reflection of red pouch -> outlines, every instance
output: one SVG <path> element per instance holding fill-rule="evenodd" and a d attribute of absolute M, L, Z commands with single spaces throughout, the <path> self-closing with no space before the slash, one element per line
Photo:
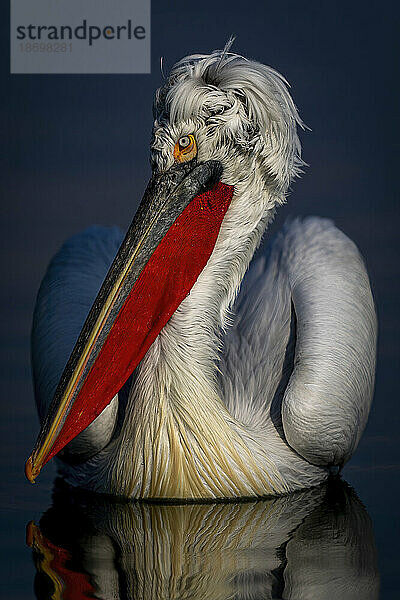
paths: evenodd
<path fill-rule="evenodd" d="M 87 574 L 75 571 L 70 568 L 71 557 L 67 550 L 51 543 L 41 532 L 38 526 L 32 520 L 27 524 L 26 537 L 27 545 L 33 549 L 35 563 L 38 572 L 50 579 L 54 592 L 50 597 L 55 600 L 86 600 L 95 598 L 95 590 L 91 583 Z"/>

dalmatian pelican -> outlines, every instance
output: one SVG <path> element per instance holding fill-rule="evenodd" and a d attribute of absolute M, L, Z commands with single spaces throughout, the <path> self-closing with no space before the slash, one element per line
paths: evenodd
<path fill-rule="evenodd" d="M 103 493 L 134 498 L 163 499 L 207 499 L 277 495 L 321 484 L 333 468 L 341 468 L 354 452 L 366 423 L 373 393 L 376 345 L 376 315 L 368 276 L 357 246 L 329 221 L 315 217 L 293 220 L 248 267 L 278 206 L 284 203 L 292 180 L 302 172 L 301 148 L 296 128 L 303 125 L 283 77 L 273 69 L 225 50 L 205 55 L 191 55 L 179 61 L 155 96 L 151 155 L 152 177 L 125 238 L 117 228 L 92 227 L 68 240 L 51 262 L 39 291 L 33 320 L 32 353 L 35 394 L 42 426 L 34 449 L 26 464 L 26 476 L 33 482 L 46 462 L 56 455 L 59 473 L 72 485 Z"/>

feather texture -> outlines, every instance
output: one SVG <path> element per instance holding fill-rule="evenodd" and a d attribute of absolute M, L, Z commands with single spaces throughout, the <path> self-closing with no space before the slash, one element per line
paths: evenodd
<path fill-rule="evenodd" d="M 356 448 L 367 419 L 373 394 L 377 330 L 376 315 L 368 277 L 363 261 L 355 245 L 329 220 L 312 217 L 287 224 L 263 256 L 254 263 L 246 277 L 236 305 L 233 326 L 227 336 L 221 369 L 224 376 L 220 378 L 224 397 L 230 412 L 247 425 L 263 427 L 270 418 L 280 431 L 282 425 L 285 438 L 290 446 L 310 462 L 321 465 L 341 465 L 348 460 Z"/>

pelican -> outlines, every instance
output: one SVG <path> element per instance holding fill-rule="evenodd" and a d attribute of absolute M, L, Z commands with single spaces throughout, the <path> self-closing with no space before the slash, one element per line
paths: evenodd
<path fill-rule="evenodd" d="M 356 245 L 330 221 L 314 217 L 293 220 L 248 267 L 277 208 L 284 203 L 291 183 L 302 171 L 301 147 L 297 129 L 303 125 L 284 78 L 273 69 L 225 50 L 205 55 L 191 55 L 179 61 L 155 96 L 151 155 L 152 177 L 125 239 L 117 228 L 92 227 L 68 240 L 51 262 L 40 287 L 33 320 L 32 355 L 35 395 L 42 428 L 26 467 L 26 476 L 33 482 L 46 462 L 56 455 L 59 473 L 69 484 L 97 492 L 133 498 L 194 500 L 279 495 L 320 484 L 352 456 L 365 426 L 373 393 L 377 330 L 375 309 L 366 267 Z"/>

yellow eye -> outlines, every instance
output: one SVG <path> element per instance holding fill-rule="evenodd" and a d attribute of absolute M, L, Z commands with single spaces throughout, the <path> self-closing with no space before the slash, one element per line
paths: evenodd
<path fill-rule="evenodd" d="M 174 157 L 176 161 L 180 163 L 188 161 L 192 159 L 196 156 L 197 152 L 197 147 L 195 139 L 191 133 L 180 138 L 175 145 L 174 150 Z"/>

